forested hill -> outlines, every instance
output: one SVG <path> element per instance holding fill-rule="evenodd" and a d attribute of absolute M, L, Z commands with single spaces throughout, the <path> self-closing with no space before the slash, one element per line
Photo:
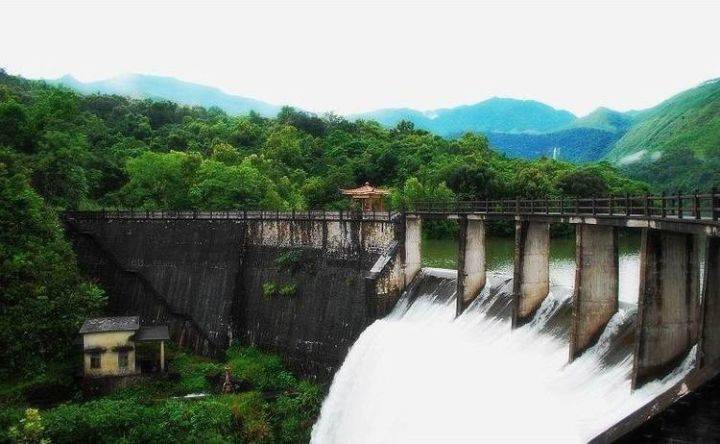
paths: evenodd
<path fill-rule="evenodd" d="M 273 119 L 254 114 L 233 117 L 215 108 L 188 107 L 165 101 L 139 100 L 107 95 L 81 95 L 66 89 L 3 74 L 0 79 L 2 98 L 0 109 L 0 144 L 10 149 L 9 154 L 28 168 L 34 188 L 54 205 L 61 207 L 131 206 L 137 208 L 201 209 L 260 208 L 336 208 L 346 203 L 337 189 L 368 181 L 397 189 L 395 200 L 402 200 L 402 190 L 416 197 L 470 197 L 555 194 L 588 192 L 581 187 L 592 186 L 596 193 L 632 188 L 638 186 L 618 175 L 607 164 L 580 168 L 563 162 L 510 160 L 490 150 L 486 138 L 472 133 L 450 141 L 404 122 L 390 130 L 373 121 L 351 122 L 335 115 L 321 117 L 285 108 Z M 583 175 L 592 170 L 593 179 L 584 184 Z"/>
<path fill-rule="evenodd" d="M 83 83 L 68 75 L 56 79 L 48 80 L 48 83 L 65 86 L 79 92 L 88 94 L 95 93 L 120 95 L 139 99 L 148 98 L 164 100 L 168 100 L 185 105 L 209 107 L 217 107 L 230 114 L 244 114 L 254 111 L 266 117 L 273 117 L 279 112 L 280 107 L 251 98 L 228 94 L 217 88 L 183 81 L 169 77 L 138 74 L 125 74 L 108 79 L 92 82 Z"/>
<path fill-rule="evenodd" d="M 508 98 L 492 98 L 475 104 L 422 112 L 410 109 L 387 109 L 351 116 L 350 119 L 366 119 L 375 120 L 384 125 L 391 127 L 403 120 L 411 121 L 418 127 L 435 133 L 442 136 L 455 136 L 470 131 L 478 132 L 515 133 L 545 133 L 564 128 L 577 118 L 571 113 L 563 110 L 558 110 L 540 102 L 529 100 L 520 100 Z"/>
<path fill-rule="evenodd" d="M 586 131 L 584 126 L 574 122 L 584 122 L 567 111 L 555 109 L 537 101 L 502 98 L 494 98 L 474 104 L 424 112 L 407 108 L 386 109 L 350 116 L 349 120 L 363 119 L 376 121 L 388 128 L 394 127 L 403 120 L 412 122 L 417 129 L 423 129 L 445 137 L 457 137 L 469 131 L 497 134 L 494 148 L 513 157 L 534 158 L 554 152 L 559 153 L 559 158 L 572 161 L 596 161 L 608 148 L 604 141 L 616 138 L 611 131 L 603 135 L 595 131 Z M 48 83 L 65 86 L 85 94 L 99 93 L 114 94 L 136 98 L 149 98 L 169 100 L 180 104 L 219 108 L 231 115 L 246 114 L 253 110 L 266 117 L 275 117 L 281 108 L 254 99 L 226 94 L 219 89 L 166 77 L 137 74 L 127 74 L 109 79 L 84 83 L 70 76 L 49 80 Z M 608 131 L 606 126 L 598 126 L 599 119 L 586 128 Z M 551 134 L 559 130 L 561 134 Z"/>
<path fill-rule="evenodd" d="M 689 149 L 701 159 L 718 157 L 720 153 L 720 79 L 715 79 L 683 92 L 650 109 L 642 111 L 635 116 L 635 123 L 629 130 L 616 144 L 610 154 L 610 158 L 621 162 L 629 157 L 651 157 L 652 153 L 685 148 Z"/>
<path fill-rule="evenodd" d="M 630 115 L 602 107 L 600 107 L 589 114 L 574 121 L 567 128 L 581 128 L 601 130 L 606 132 L 623 135 L 632 125 L 634 119 Z"/>
<path fill-rule="evenodd" d="M 494 98 L 474 104 L 428 111 L 420 111 L 408 108 L 385 109 L 349 116 L 348 121 L 367 120 L 376 121 L 390 131 L 401 122 L 411 122 L 416 130 L 424 130 L 444 137 L 457 138 L 469 131 L 486 134 L 494 150 L 512 157 L 534 159 L 545 156 L 578 163 L 599 161 L 606 158 L 631 176 L 653 183 L 659 188 L 669 188 L 720 185 L 717 150 L 720 145 L 720 81 L 714 80 L 684 92 L 649 110 L 622 113 L 602 107 L 579 119 L 570 113 L 536 101 L 504 98 Z M 218 89 L 165 77 L 131 74 L 97 82 L 83 83 L 69 76 L 48 82 L 62 84 L 84 94 L 100 93 L 172 101 L 180 104 L 219 108 L 231 115 L 242 115 L 254 111 L 265 117 L 275 117 L 281 108 L 253 99 L 226 94 Z"/>
<path fill-rule="evenodd" d="M 708 189 L 712 186 L 720 186 L 720 79 L 715 79 L 683 92 L 663 102 L 657 106 L 638 113 L 633 117 L 635 123 L 629 130 L 614 146 L 607 158 L 620 166 L 628 175 L 653 183 L 658 188 L 688 190 L 694 188 Z"/>
<path fill-rule="evenodd" d="M 590 162 L 600 160 L 611 148 L 613 143 L 620 138 L 631 124 L 631 118 L 622 113 L 604 108 L 599 108 L 585 117 L 577 118 L 571 113 L 534 101 L 503 98 L 494 98 L 476 104 L 440 110 L 422 112 L 407 108 L 387 109 L 351 116 L 350 119 L 374 119 L 389 128 L 404 120 L 412 122 L 416 127 L 447 137 L 456 137 L 469 130 L 483 133 L 488 136 L 494 149 L 509 156 L 530 159 L 546 156 L 553 156 L 559 159 L 575 162 Z"/>

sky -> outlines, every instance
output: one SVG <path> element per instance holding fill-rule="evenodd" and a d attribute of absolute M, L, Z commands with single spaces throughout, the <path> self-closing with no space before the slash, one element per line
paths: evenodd
<path fill-rule="evenodd" d="M 426 110 L 473 103 L 495 96 L 538 100 L 582 116 L 601 105 L 622 111 L 646 108 L 703 81 L 720 76 L 720 1 L 580 1 L 572 2 L 542 1 L 524 2 L 394 1 L 194 2 L 146 1 L 48 2 L 3 0 L 0 5 L 0 66 L 11 73 L 33 78 L 56 78 L 68 73 L 85 82 L 127 73 L 155 74 L 218 87 L 225 91 L 277 104 L 290 104 L 315 112 L 334 111 L 343 114 L 392 107 L 407 107 Z"/>

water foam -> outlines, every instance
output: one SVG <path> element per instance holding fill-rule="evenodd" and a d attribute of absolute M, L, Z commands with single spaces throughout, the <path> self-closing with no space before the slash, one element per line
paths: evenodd
<path fill-rule="evenodd" d="M 631 354 L 624 355 L 612 366 L 602 360 L 611 348 L 614 338 L 633 314 L 633 309 L 623 308 L 613 318 L 594 347 L 568 365 L 568 339 L 542 332 L 572 292 L 557 289 L 547 298 L 533 322 L 511 331 L 509 319 L 487 314 L 488 302 L 507 291 L 508 277 L 490 274 L 487 287 L 461 317 L 455 318 L 455 299 L 447 295 L 449 285 L 437 285 L 419 295 L 406 294 L 387 318 L 376 321 L 360 335 L 335 377 L 312 433 L 313 443 L 382 443 L 512 441 L 519 442 L 585 442 L 652 399 L 687 373 L 692 365 L 691 357 L 664 380 L 652 382 L 633 392 L 630 388 Z M 435 277 L 452 278 L 436 271 L 425 272 Z"/>

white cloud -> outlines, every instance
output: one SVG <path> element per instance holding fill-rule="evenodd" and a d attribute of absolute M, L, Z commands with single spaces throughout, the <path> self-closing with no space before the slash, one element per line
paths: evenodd
<path fill-rule="evenodd" d="M 43 2 L 0 3 L 0 64 L 11 72 L 33 77 L 56 77 L 69 72 L 82 80 L 93 80 L 127 72 L 151 73 L 220 87 L 226 91 L 280 104 L 289 103 L 317 111 L 357 112 L 382 107 L 408 107 L 428 109 L 475 102 L 495 95 L 536 99 L 583 115 L 599 105 L 622 110 L 651 106 L 674 93 L 720 74 L 720 59 L 718 55 L 720 2 L 549 2 L 263 2 Z"/>

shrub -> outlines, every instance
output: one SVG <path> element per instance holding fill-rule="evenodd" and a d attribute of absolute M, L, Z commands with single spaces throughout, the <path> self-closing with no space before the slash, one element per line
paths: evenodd
<path fill-rule="evenodd" d="M 274 442 L 268 409 L 268 405 L 259 392 L 247 392 L 242 394 L 227 396 L 225 401 L 229 402 L 233 416 L 241 431 L 244 441 L 256 443 L 269 442 Z"/>
<path fill-rule="evenodd" d="M 45 438 L 43 438 L 44 432 L 44 428 L 40 413 L 37 409 L 29 408 L 25 412 L 23 418 L 19 420 L 19 425 L 12 426 L 9 431 L 10 438 L 15 442 L 25 444 L 46 443 L 50 442 Z"/>
<path fill-rule="evenodd" d="M 228 363 L 234 376 L 249 383 L 254 388 L 261 391 L 270 390 L 283 390 L 297 384 L 297 380 L 291 373 L 284 369 L 281 359 L 277 356 L 262 353 L 256 349 L 251 347 L 244 348 L 240 347 L 232 347 L 227 351 Z"/>
<path fill-rule="evenodd" d="M 180 380 L 175 390 L 175 394 L 182 395 L 190 393 L 209 392 L 212 388 L 211 379 L 219 374 L 223 371 L 223 367 L 221 363 L 214 362 L 209 359 L 185 353 L 179 353 L 172 359 L 172 365 L 174 369 L 180 373 Z"/>
<path fill-rule="evenodd" d="M 280 296 L 287 297 L 291 297 L 297 294 L 297 287 L 296 283 L 292 282 L 284 285 L 279 289 L 278 293 Z"/>
<path fill-rule="evenodd" d="M 270 298 L 276 295 L 278 291 L 278 285 L 273 281 L 267 281 L 269 282 L 265 282 L 262 286 L 263 292 L 263 296 L 267 298 Z"/>
<path fill-rule="evenodd" d="M 295 271 L 297 267 L 300 263 L 302 258 L 302 250 L 297 249 L 287 251 L 279 255 L 275 260 L 275 262 L 278 267 L 291 269 L 291 271 Z"/>

